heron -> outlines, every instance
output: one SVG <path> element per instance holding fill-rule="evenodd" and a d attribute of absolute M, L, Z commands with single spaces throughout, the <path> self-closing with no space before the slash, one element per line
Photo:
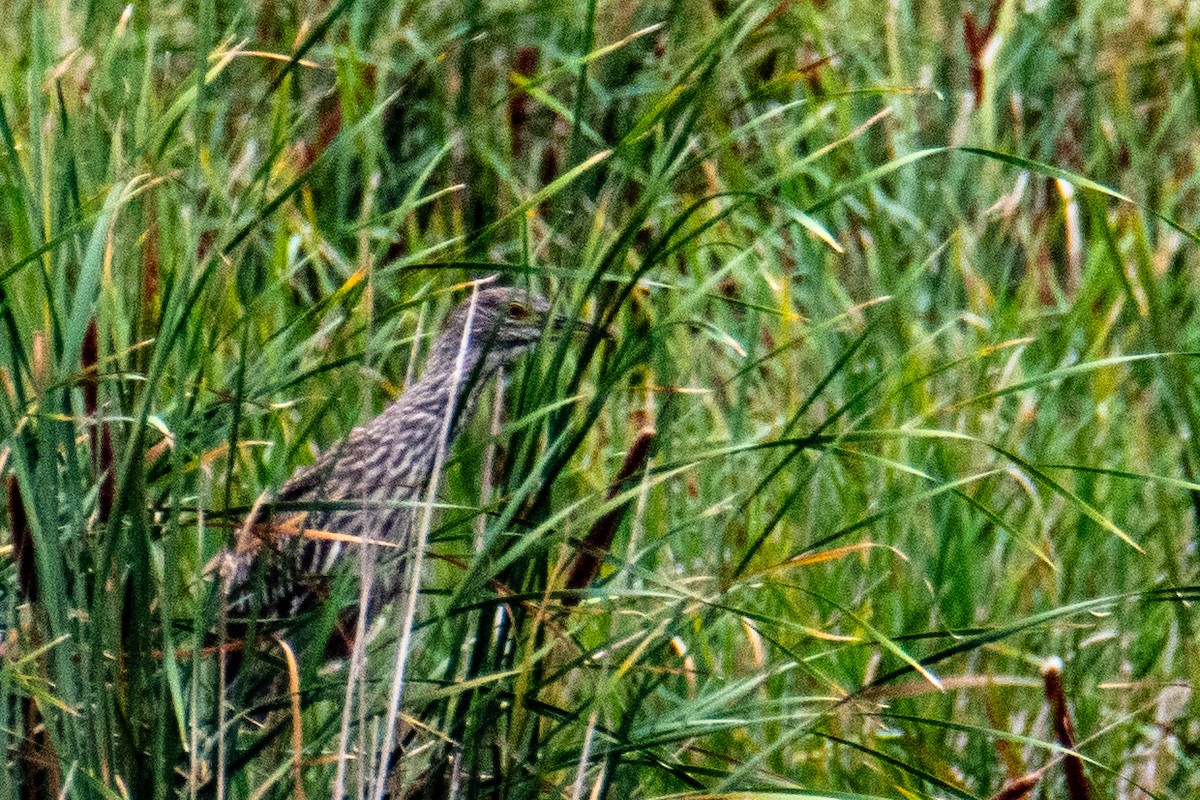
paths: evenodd
<path fill-rule="evenodd" d="M 406 582 L 408 555 L 417 509 L 437 466 L 473 413 L 482 390 L 501 369 L 535 347 L 544 335 L 591 328 L 586 324 L 552 316 L 550 302 L 541 294 L 514 287 L 493 287 L 477 291 L 453 310 L 432 344 L 420 378 L 375 418 L 351 431 L 344 440 L 326 449 L 313 464 L 299 468 L 282 486 L 273 500 L 277 503 L 314 505 L 300 516 L 290 517 L 291 537 L 245 537 L 220 565 L 231 611 L 286 618 L 311 610 L 326 596 L 352 542 L 380 545 L 372 563 L 374 578 L 366 612 L 372 616 L 399 595 Z M 252 580 L 256 567 L 262 569 L 262 582 Z M 263 523 L 267 516 L 260 513 L 251 518 Z"/>

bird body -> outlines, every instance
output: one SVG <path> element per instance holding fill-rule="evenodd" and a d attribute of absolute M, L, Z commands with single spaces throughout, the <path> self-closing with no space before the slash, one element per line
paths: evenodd
<path fill-rule="evenodd" d="M 373 613 L 397 595 L 404 583 L 416 501 L 422 500 L 441 451 L 444 455 L 471 414 L 482 389 L 499 369 L 533 347 L 550 324 L 549 303 L 540 295 L 509 287 L 483 289 L 457 306 L 432 344 L 421 378 L 373 420 L 353 430 L 345 440 L 325 450 L 312 465 L 298 469 L 279 491 L 277 501 L 323 506 L 309 510 L 295 528 L 308 533 L 277 542 L 275 547 L 244 546 L 221 566 L 232 610 L 288 618 L 310 608 L 322 595 L 352 541 L 381 544 L 368 614 Z M 257 559 L 265 557 L 263 591 L 256 592 L 251 579 Z"/>

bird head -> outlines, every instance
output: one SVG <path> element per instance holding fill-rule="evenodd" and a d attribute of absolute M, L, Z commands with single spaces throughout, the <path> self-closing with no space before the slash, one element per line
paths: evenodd
<path fill-rule="evenodd" d="M 469 372 L 479 365 L 483 375 L 488 375 L 534 347 L 544 335 L 557 335 L 573 329 L 584 330 L 591 328 L 587 324 L 552 316 L 550 302 L 542 294 L 515 287 L 492 287 L 479 291 L 459 304 L 451 313 L 441 334 L 433 345 L 429 358 L 453 363 L 464 343 L 464 332 L 469 324 L 471 329 L 465 338 L 464 364 Z"/>
<path fill-rule="evenodd" d="M 499 354 L 509 353 L 514 356 L 528 350 L 540 340 L 550 321 L 550 302 L 540 294 L 515 287 L 493 287 L 479 291 L 475 297 L 464 300 L 453 312 L 448 329 L 461 331 L 471 317 L 471 339 L 480 346 L 493 349 Z"/>

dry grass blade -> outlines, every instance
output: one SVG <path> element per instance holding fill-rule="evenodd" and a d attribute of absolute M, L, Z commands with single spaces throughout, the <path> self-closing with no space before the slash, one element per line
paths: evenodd
<path fill-rule="evenodd" d="M 577 591 L 589 585 L 598 572 L 603 559 L 607 554 L 617 530 L 629 507 L 629 503 L 623 503 L 602 516 L 593 526 L 582 543 L 570 568 L 565 585 L 567 591 Z M 642 429 L 629 449 L 618 473 L 610 486 L 607 497 L 611 501 L 624 489 L 631 479 L 641 471 L 647 462 L 656 433 L 655 429 L 647 427 Z M 578 602 L 578 596 L 568 595 L 562 599 L 565 606 L 575 606 Z"/>
<path fill-rule="evenodd" d="M 460 382 L 464 379 L 465 362 L 476 304 L 480 282 L 475 284 L 453 369 L 448 400 L 441 413 L 441 429 L 425 496 L 416 527 L 416 536 L 412 546 L 412 563 L 406 595 L 402 599 L 398 641 L 396 645 L 378 768 L 375 775 L 371 797 L 375 800 L 382 800 L 386 792 L 391 771 L 396 766 L 391 763 L 397 721 L 402 700 L 416 614 L 417 599 L 420 587 L 424 553 L 431 526 L 441 471 L 446 459 L 446 445 L 455 409 L 454 404 Z"/>
<path fill-rule="evenodd" d="M 292 734 L 292 766 L 294 785 L 294 799 L 304 800 L 305 796 L 303 788 L 302 771 L 303 762 L 304 740 L 301 712 L 299 666 L 292 647 L 283 639 L 275 638 L 285 657 L 287 668 Z"/>
<path fill-rule="evenodd" d="M 1045 770 L 1037 770 L 1010 781 L 997 793 L 988 800 L 1023 800 L 1030 795 L 1040 782 Z"/>
<path fill-rule="evenodd" d="M 1050 706 L 1053 726 L 1059 743 L 1070 751 L 1063 756 L 1063 765 L 1068 795 L 1071 800 L 1091 800 L 1092 795 L 1090 785 L 1084 771 L 1083 760 L 1074 752 L 1075 744 L 1074 729 L 1062 680 L 1063 662 L 1058 658 L 1050 658 L 1043 664 L 1042 671 L 1045 694 Z"/>

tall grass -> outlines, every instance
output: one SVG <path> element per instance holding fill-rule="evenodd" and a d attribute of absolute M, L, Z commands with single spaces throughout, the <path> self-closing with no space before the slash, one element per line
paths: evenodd
<path fill-rule="evenodd" d="M 375 795 L 399 614 L 386 615 L 342 735 L 346 672 L 300 632 L 260 650 L 284 677 L 265 690 L 220 680 L 221 592 L 207 564 L 232 538 L 257 498 L 397 395 L 420 370 L 428 338 L 468 281 L 494 274 L 552 295 L 558 311 L 598 322 L 591 337 L 548 342 L 505 377 L 455 449 L 442 479 L 390 778 L 393 797 L 995 797 L 1023 780 L 1037 797 L 1068 796 L 1061 765 L 1079 752 L 1094 797 L 1192 797 L 1200 790 L 1196 641 L 1198 450 L 1196 95 L 1195 15 L 1181 2 L 809 3 L 200 3 L 9 3 L 0 65 L 0 474 L 4 479 L 1 794 L 19 798 L 314 797 Z M 1076 750 L 1060 745 L 1039 670 L 1059 657 Z M 621 521 L 590 587 L 567 589 L 575 554 L 615 518 Z M 646 467 L 617 480 L 626 452 L 648 427 L 655 431 Z M 348 581 L 329 606 L 356 596 Z"/>

